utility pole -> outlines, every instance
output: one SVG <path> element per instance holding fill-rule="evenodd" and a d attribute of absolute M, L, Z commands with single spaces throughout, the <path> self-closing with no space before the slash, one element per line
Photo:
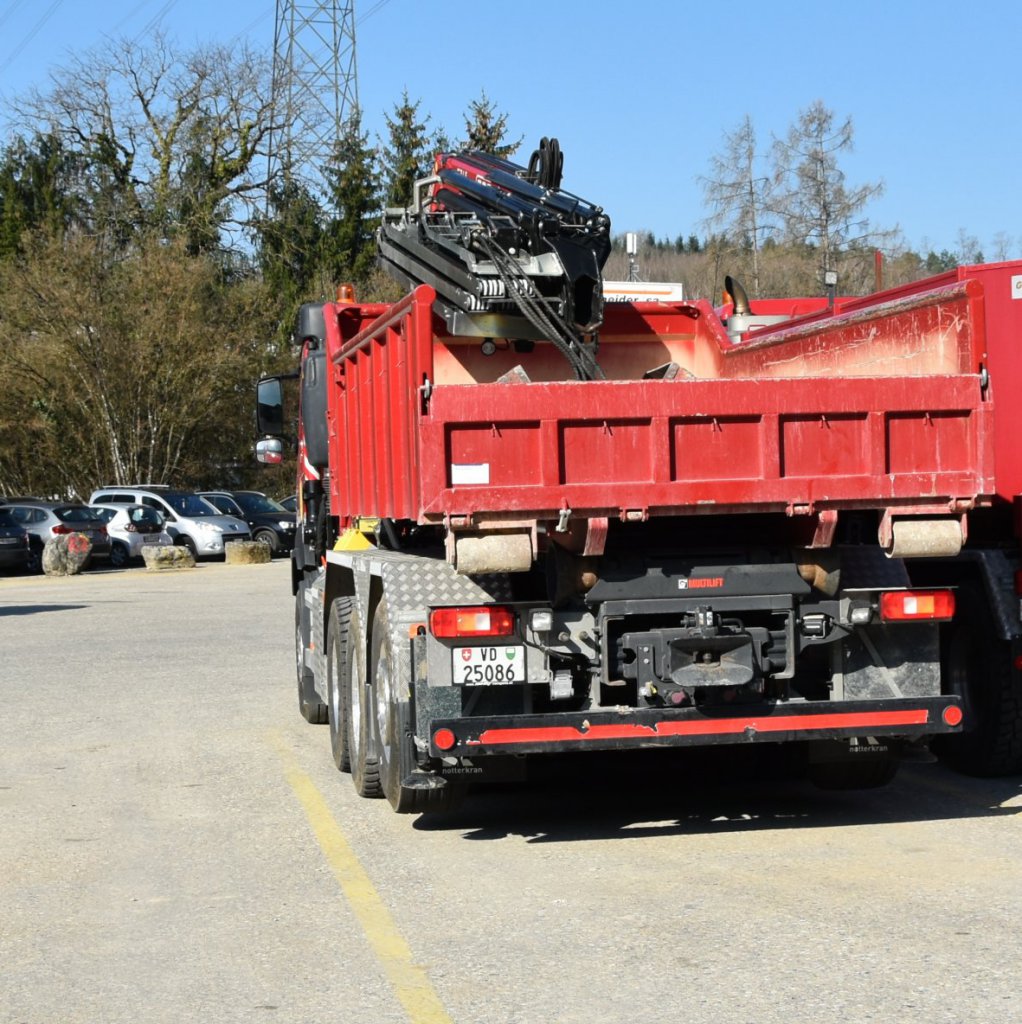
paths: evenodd
<path fill-rule="evenodd" d="M 277 0 L 274 36 L 274 60 L 272 94 L 274 127 L 271 135 L 268 170 L 271 180 L 282 175 L 285 180 L 297 180 L 319 195 L 325 191 L 323 172 L 342 134 L 346 122 L 358 108 L 354 0 Z"/>
<path fill-rule="evenodd" d="M 638 234 L 635 232 L 627 232 L 625 237 L 626 239 L 626 252 L 629 266 L 628 277 L 628 282 L 636 282 L 640 280 L 639 267 L 637 259 L 638 245 Z"/>

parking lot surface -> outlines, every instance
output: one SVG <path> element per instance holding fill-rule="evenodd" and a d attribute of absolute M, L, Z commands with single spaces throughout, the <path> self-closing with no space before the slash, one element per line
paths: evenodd
<path fill-rule="evenodd" d="M 1022 913 L 1022 780 L 966 780 L 937 765 L 910 764 L 885 791 L 825 794 L 784 773 L 769 757 L 753 763 L 696 754 L 576 760 L 546 765 L 528 783 L 474 792 L 459 811 L 433 819 L 394 816 L 384 801 L 361 801 L 332 764 L 326 730 L 304 724 L 296 709 L 287 562 L 256 566 L 208 564 L 180 572 L 96 571 L 70 578 L 0 577 L 0 1021 L 4 1024 L 279 1021 L 491 1024 L 860 1021 L 992 1024 L 1021 1019 L 1018 923 Z"/>

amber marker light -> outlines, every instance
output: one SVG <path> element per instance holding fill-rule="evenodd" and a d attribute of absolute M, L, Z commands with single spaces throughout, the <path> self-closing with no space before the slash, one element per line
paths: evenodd
<path fill-rule="evenodd" d="M 886 622 L 907 621 L 947 621 L 953 617 L 955 609 L 954 593 L 948 589 L 934 591 L 889 591 L 880 595 L 880 607 L 881 619 Z"/>
<path fill-rule="evenodd" d="M 449 608 L 434 609 L 430 614 L 430 632 L 438 638 L 509 636 L 514 634 L 515 625 L 514 614 L 510 608 L 499 606 L 477 606 L 473 607 Z"/>

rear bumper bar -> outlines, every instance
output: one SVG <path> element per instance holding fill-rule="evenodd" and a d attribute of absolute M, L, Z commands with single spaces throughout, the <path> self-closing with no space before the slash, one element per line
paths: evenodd
<path fill-rule="evenodd" d="M 708 713 L 698 708 L 637 710 L 629 708 L 553 714 L 474 718 L 438 719 L 430 722 L 430 750 L 433 757 L 539 753 L 585 749 L 596 750 L 803 740 L 838 739 L 862 736 L 893 736 L 914 739 L 929 735 L 959 731 L 962 717 L 959 698 L 951 696 L 886 700 L 774 704 Z M 446 743 L 438 747 L 436 739 L 438 732 Z"/>

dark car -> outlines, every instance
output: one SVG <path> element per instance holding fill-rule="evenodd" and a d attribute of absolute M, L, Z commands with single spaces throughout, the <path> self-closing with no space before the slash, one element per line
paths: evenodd
<path fill-rule="evenodd" d="M 87 536 L 91 545 L 91 557 L 106 558 L 110 555 L 111 545 L 105 524 L 92 507 L 76 502 L 58 502 L 16 498 L 8 499 L 4 507 L 29 534 L 30 548 L 29 570 L 37 572 L 42 570 L 42 550 L 48 540 L 62 534 L 81 533 Z"/>
<path fill-rule="evenodd" d="M 14 518 L 8 509 L 0 507 L 0 569 L 22 569 L 28 566 L 30 555 L 29 536 L 27 532 Z"/>
<path fill-rule="evenodd" d="M 294 545 L 296 517 L 273 499 L 261 492 L 250 490 L 204 491 L 198 493 L 223 513 L 243 519 L 249 526 L 254 540 L 261 540 L 268 544 L 272 555 L 290 553 Z"/>

